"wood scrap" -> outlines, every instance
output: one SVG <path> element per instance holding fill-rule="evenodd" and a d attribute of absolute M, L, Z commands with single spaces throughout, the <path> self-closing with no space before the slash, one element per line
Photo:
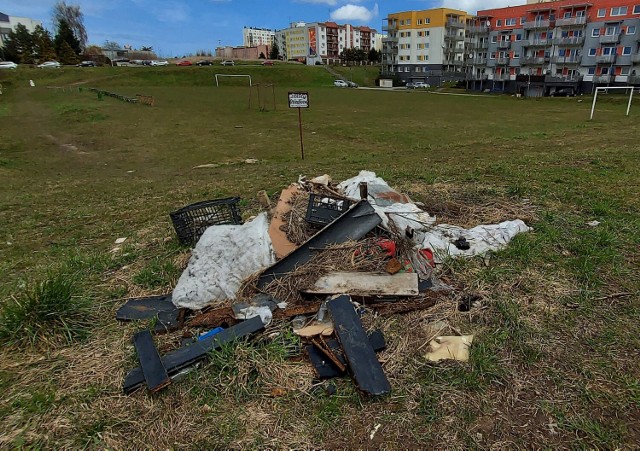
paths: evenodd
<path fill-rule="evenodd" d="M 140 363 L 141 368 L 149 391 L 156 392 L 170 384 L 171 381 L 156 348 L 149 330 L 144 330 L 133 335 L 133 341 Z"/>
<path fill-rule="evenodd" d="M 283 190 L 276 206 L 269 228 L 268 232 L 272 242 L 272 246 L 276 255 L 279 259 L 284 257 L 296 249 L 297 245 L 289 240 L 286 234 L 281 227 L 285 225 L 284 216 L 291 210 L 291 206 L 290 202 L 293 196 L 299 193 L 300 187 L 296 184 L 292 184 L 287 189 Z"/>
<path fill-rule="evenodd" d="M 416 296 L 419 294 L 418 285 L 418 276 L 414 273 L 399 273 L 394 275 L 390 275 L 385 273 L 345 272 L 333 272 L 319 278 L 316 282 L 313 287 L 304 289 L 303 292 L 313 294 L 338 294 L 342 293 L 360 296 Z"/>

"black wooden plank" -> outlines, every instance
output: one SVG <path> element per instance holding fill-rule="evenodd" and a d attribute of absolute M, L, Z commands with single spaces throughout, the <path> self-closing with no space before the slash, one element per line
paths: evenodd
<path fill-rule="evenodd" d="M 305 346 L 305 350 L 313 366 L 317 376 L 321 380 L 342 376 L 344 373 L 340 371 L 336 365 L 324 356 L 322 352 L 316 348 L 316 346 L 310 344 Z M 375 352 L 382 350 L 387 346 L 381 331 L 377 330 L 368 335 L 370 342 Z M 341 350 L 340 345 L 336 339 L 329 339 L 325 342 L 338 359 L 346 364 Z"/>
<path fill-rule="evenodd" d="M 126 321 L 150 319 L 157 316 L 161 312 L 175 312 L 176 316 L 179 309 L 172 302 L 172 294 L 153 296 L 139 298 L 134 298 L 128 299 L 126 303 L 117 310 L 116 319 L 122 321 Z"/>
<path fill-rule="evenodd" d="M 244 321 L 219 333 L 201 341 L 197 341 L 185 347 L 182 347 L 165 355 L 161 360 L 170 376 L 178 372 L 179 370 L 205 358 L 208 353 L 219 348 L 226 343 L 249 335 L 262 329 L 264 326 L 259 316 Z M 144 375 L 141 368 L 137 367 L 130 371 L 125 378 L 123 386 L 124 392 L 128 394 L 140 387 L 145 381 Z"/>
<path fill-rule="evenodd" d="M 389 393 L 391 388 L 380 364 L 364 330 L 360 319 L 354 309 L 349 296 L 343 295 L 329 301 L 327 307 L 331 315 L 334 325 L 334 329 L 342 347 L 354 379 L 360 390 L 371 395 L 381 395 Z"/>
<path fill-rule="evenodd" d="M 170 384 L 170 379 L 154 344 L 152 336 L 148 330 L 144 330 L 133 335 L 133 341 L 140 363 L 143 374 L 148 388 L 151 392 L 155 392 Z"/>
<path fill-rule="evenodd" d="M 299 266 L 310 260 L 313 254 L 313 249 L 321 249 L 329 245 L 342 243 L 351 240 L 359 240 L 383 221 L 367 201 L 360 201 L 353 207 L 324 228 L 295 250 L 263 272 L 257 283 L 257 287 L 261 288 L 273 281 L 293 271 Z"/>

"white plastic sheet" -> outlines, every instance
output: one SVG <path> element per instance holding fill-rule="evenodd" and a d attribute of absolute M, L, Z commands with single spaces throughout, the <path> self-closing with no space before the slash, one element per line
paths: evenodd
<path fill-rule="evenodd" d="M 268 221 L 266 213 L 262 213 L 253 220 L 242 225 L 217 225 L 208 228 L 197 243 L 187 267 L 181 276 L 173 292 L 172 300 L 176 306 L 194 309 L 200 309 L 216 302 L 234 298 L 244 279 L 274 263 L 275 257 L 268 232 Z"/>

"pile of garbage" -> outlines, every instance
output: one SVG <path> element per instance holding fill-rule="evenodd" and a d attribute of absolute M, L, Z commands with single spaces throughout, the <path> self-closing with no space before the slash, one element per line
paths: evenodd
<path fill-rule="evenodd" d="M 265 211 L 241 224 L 236 210 L 227 215 L 221 208 L 234 208 L 231 200 L 212 201 L 218 210 L 208 210 L 199 217 L 192 216 L 196 208 L 184 208 L 192 215 L 178 224 L 172 215 L 177 232 L 188 230 L 195 245 L 189 263 L 171 294 L 129 300 L 117 313 L 117 319 L 124 321 L 156 318 L 155 333 L 182 329 L 199 330 L 198 334 L 185 339 L 180 348 L 160 356 L 149 330 L 136 334 L 133 340 L 141 365 L 130 371 L 124 379 L 124 392 L 130 393 L 146 385 L 151 392 L 160 390 L 226 343 L 258 333 L 275 321 L 285 321 L 304 343 L 304 351 L 319 380 L 349 374 L 363 393 L 377 395 L 389 394 L 391 387 L 375 354 L 387 346 L 381 331 L 366 331 L 361 320 L 363 312 L 372 311 L 379 315 L 400 313 L 430 308 L 452 289 L 435 277 L 434 269 L 446 258 L 471 257 L 504 248 L 514 236 L 531 229 L 520 219 L 467 229 L 447 224 L 436 225 L 436 218 L 424 211 L 405 194 L 399 193 L 373 172 L 363 171 L 355 177 L 335 184 L 328 175 L 308 180 L 304 176 L 284 190 L 274 208 L 265 195 L 262 204 Z M 473 336 L 439 337 L 432 345 L 433 355 L 466 358 Z"/>

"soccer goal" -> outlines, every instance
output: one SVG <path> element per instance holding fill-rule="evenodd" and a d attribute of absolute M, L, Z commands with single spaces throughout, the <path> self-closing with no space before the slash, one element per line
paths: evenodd
<path fill-rule="evenodd" d="M 596 87 L 595 90 L 593 101 L 591 109 L 590 116 L 589 120 L 592 120 L 599 92 L 603 91 L 607 92 L 610 90 L 630 90 L 626 114 L 627 117 L 630 113 L 630 109 L 633 97 L 634 90 L 639 88 L 632 86 L 625 86 L 621 87 Z"/>
<path fill-rule="evenodd" d="M 219 87 L 219 78 L 226 77 L 241 77 L 248 78 L 250 88 L 252 85 L 252 80 L 250 75 L 244 74 L 215 74 L 216 86 Z"/>

